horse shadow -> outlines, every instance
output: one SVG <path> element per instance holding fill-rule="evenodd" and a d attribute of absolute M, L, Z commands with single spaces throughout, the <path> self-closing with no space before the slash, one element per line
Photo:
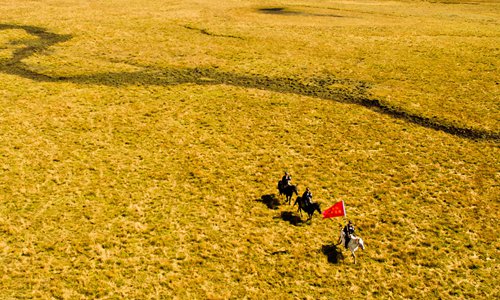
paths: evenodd
<path fill-rule="evenodd" d="M 274 217 L 276 218 L 280 218 L 285 221 L 286 221 L 295 226 L 299 226 L 304 224 L 305 222 L 299 216 L 295 215 L 294 214 L 293 212 L 289 211 L 283 211 L 279 217 Z"/>
<path fill-rule="evenodd" d="M 340 248 L 337 247 L 337 245 L 331 244 L 327 245 L 323 245 L 321 249 L 322 253 L 326 255 L 327 257 L 328 262 L 333 264 L 337 264 L 343 261 L 344 257 Z"/>
<path fill-rule="evenodd" d="M 275 194 L 268 194 L 261 196 L 261 198 L 256 200 L 256 201 L 264 203 L 269 209 L 277 210 L 281 204 L 279 200 L 276 196 Z"/>

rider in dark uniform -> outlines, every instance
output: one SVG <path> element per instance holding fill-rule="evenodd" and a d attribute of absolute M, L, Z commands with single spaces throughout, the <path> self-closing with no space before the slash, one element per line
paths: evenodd
<path fill-rule="evenodd" d="M 348 244 L 354 234 L 355 230 L 353 225 L 350 219 L 343 229 L 345 238 L 345 246 L 347 249 L 348 245 Z"/>
<path fill-rule="evenodd" d="M 282 178 L 281 182 L 282 184 L 282 188 L 284 188 L 290 185 L 291 179 L 291 174 L 290 176 L 288 172 L 285 172 L 285 174 Z"/>
<path fill-rule="evenodd" d="M 302 196 L 302 198 L 304 202 L 305 205 L 308 206 L 312 204 L 312 194 L 308 187 L 307 187 L 305 191 Z"/>

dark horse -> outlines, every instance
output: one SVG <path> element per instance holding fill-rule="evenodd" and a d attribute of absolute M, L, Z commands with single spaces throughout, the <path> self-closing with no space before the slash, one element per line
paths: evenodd
<path fill-rule="evenodd" d="M 319 204 L 315 202 L 308 205 L 306 205 L 304 200 L 299 195 L 296 200 L 294 204 L 294 207 L 297 203 L 298 205 L 298 210 L 300 214 L 301 218 L 302 216 L 302 211 L 305 211 L 308 215 L 308 219 L 306 220 L 310 220 L 312 217 L 315 211 L 316 211 L 320 214 L 322 213 Z"/>
<path fill-rule="evenodd" d="M 288 202 L 286 203 L 291 204 L 291 199 L 294 193 L 297 195 L 298 195 L 297 187 L 295 185 L 291 185 L 283 186 L 282 182 L 280 180 L 278 183 L 278 189 L 281 197 L 284 194 L 286 197 L 285 202 Z"/>

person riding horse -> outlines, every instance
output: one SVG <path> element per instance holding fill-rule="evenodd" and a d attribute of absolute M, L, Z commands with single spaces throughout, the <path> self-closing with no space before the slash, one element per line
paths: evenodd
<path fill-rule="evenodd" d="M 302 196 L 303 201 L 305 205 L 306 206 L 310 206 L 312 203 L 312 194 L 309 188 L 307 187 L 305 191 Z"/>
<path fill-rule="evenodd" d="M 344 227 L 340 224 L 339 225 L 341 232 L 337 245 L 344 243 L 346 248 L 350 250 L 355 263 L 356 265 L 356 258 L 355 251 L 360 247 L 363 251 L 365 248 L 364 241 L 359 237 L 358 236 L 354 236 L 354 227 L 350 220 Z"/>
<path fill-rule="evenodd" d="M 345 237 L 345 246 L 347 250 L 348 244 L 349 242 L 354 235 L 355 230 L 354 226 L 351 221 L 350 219 L 348 222 L 343 229 L 343 230 Z"/>
<path fill-rule="evenodd" d="M 282 188 L 284 188 L 290 185 L 291 185 L 291 174 L 290 176 L 288 172 L 285 172 L 285 174 L 282 178 L 281 183 Z"/>
<path fill-rule="evenodd" d="M 312 194 L 309 188 L 307 187 L 304 193 L 303 193 L 301 197 L 297 197 L 296 201 L 294 203 L 294 207 L 297 203 L 299 207 L 298 210 L 301 216 L 302 216 L 302 211 L 305 211 L 308 215 L 308 219 L 309 221 L 316 210 L 319 214 L 323 213 L 321 211 L 320 204 L 312 201 Z"/>

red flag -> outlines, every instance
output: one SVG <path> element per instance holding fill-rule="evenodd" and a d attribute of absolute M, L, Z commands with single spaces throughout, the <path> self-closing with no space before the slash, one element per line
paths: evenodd
<path fill-rule="evenodd" d="M 332 206 L 324 211 L 323 214 L 323 219 L 328 218 L 337 217 L 341 217 L 346 215 L 345 210 L 345 208 L 343 200 L 341 201 L 336 203 Z"/>

